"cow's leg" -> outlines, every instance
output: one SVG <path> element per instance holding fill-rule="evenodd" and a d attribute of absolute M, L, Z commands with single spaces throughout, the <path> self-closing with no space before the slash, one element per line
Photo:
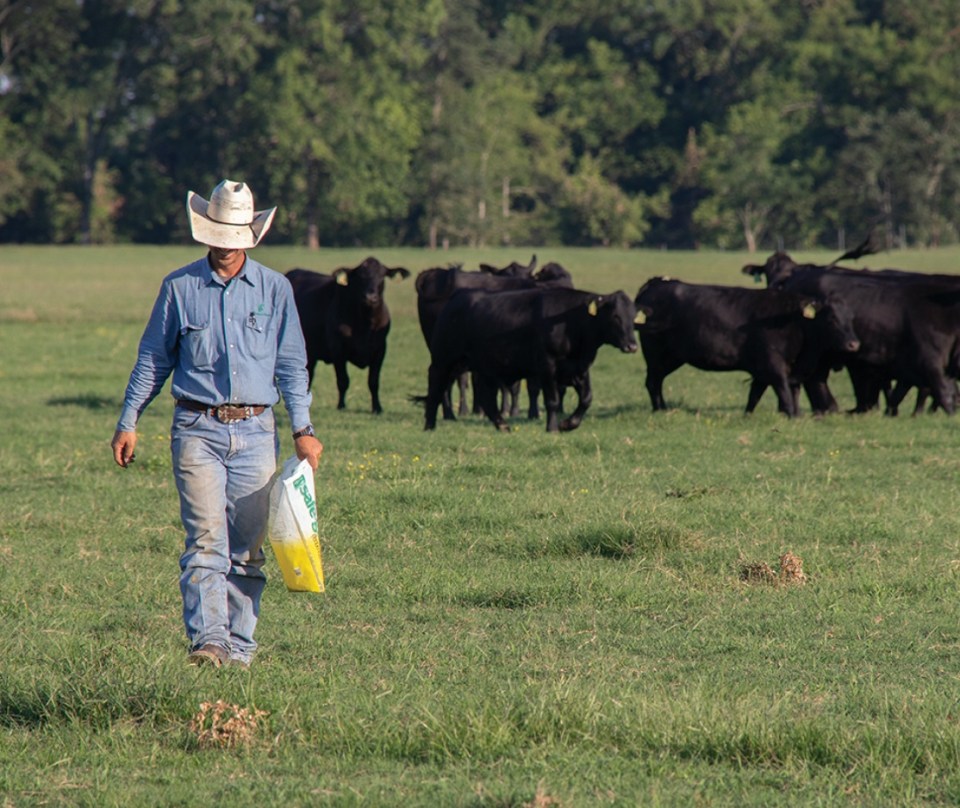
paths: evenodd
<path fill-rule="evenodd" d="M 382 364 L 385 356 L 381 353 L 371 362 L 368 374 L 368 386 L 371 397 L 371 408 L 373 413 L 378 415 L 383 412 L 379 395 L 379 387 Z"/>
<path fill-rule="evenodd" d="M 506 384 L 498 383 L 497 388 L 497 395 L 499 396 L 500 408 L 500 414 L 502 418 L 507 419 L 512 413 L 512 403 L 511 396 L 512 386 Z"/>
<path fill-rule="evenodd" d="M 662 387 L 664 379 L 667 374 L 661 372 L 659 369 L 648 366 L 645 385 L 651 400 L 652 407 L 654 411 L 663 410 L 667 409 L 663 395 Z"/>
<path fill-rule="evenodd" d="M 802 386 L 807 395 L 807 398 L 812 412 L 819 415 L 838 412 L 840 407 L 825 381 L 815 379 L 811 379 L 804 382 Z"/>
<path fill-rule="evenodd" d="M 445 395 L 449 393 L 451 382 L 446 374 L 432 362 L 428 370 L 428 391 L 425 403 L 425 415 L 424 430 L 435 430 L 437 410 L 440 406 Z"/>
<path fill-rule="evenodd" d="M 455 416 L 453 410 L 452 399 L 453 381 L 451 383 L 445 386 L 441 399 L 442 414 L 444 420 L 455 420 Z"/>
<path fill-rule="evenodd" d="M 684 363 L 675 359 L 667 352 L 669 348 L 658 342 L 652 343 L 641 341 L 641 345 L 647 366 L 647 370 L 645 383 L 651 402 L 654 411 L 667 409 L 662 390 L 664 379 L 671 373 L 678 369 Z"/>
<path fill-rule="evenodd" d="M 956 409 L 957 390 L 954 381 L 946 377 L 940 367 L 921 368 L 927 378 L 930 391 L 935 403 L 947 413 L 952 415 Z"/>
<path fill-rule="evenodd" d="M 345 409 L 346 394 L 350 383 L 347 371 L 347 365 L 346 361 L 339 361 L 334 364 L 336 375 L 338 394 L 338 409 Z"/>
<path fill-rule="evenodd" d="M 790 386 L 795 412 L 800 413 L 800 392 L 801 386 L 799 382 L 794 379 L 790 379 Z"/>
<path fill-rule="evenodd" d="M 505 387 L 505 395 L 509 400 L 509 415 L 516 418 L 519 414 L 519 403 L 521 392 L 522 381 L 519 380 L 513 384 Z"/>
<path fill-rule="evenodd" d="M 465 417 L 468 413 L 468 406 L 467 401 L 468 397 L 469 375 L 467 372 L 463 372 L 458 375 L 456 381 L 459 391 L 459 401 L 458 414 Z"/>
<path fill-rule="evenodd" d="M 897 416 L 899 406 L 913 385 L 902 380 L 898 380 L 886 398 L 885 415 L 892 417 Z"/>
<path fill-rule="evenodd" d="M 798 416 L 799 412 L 790 382 L 786 377 L 780 377 L 772 385 L 778 397 L 778 401 L 779 411 L 792 418 Z"/>
<path fill-rule="evenodd" d="M 867 413 L 878 406 L 883 382 L 872 372 L 856 368 L 848 368 L 855 396 L 856 404 L 852 412 L 857 413 Z"/>
<path fill-rule="evenodd" d="M 560 429 L 558 416 L 559 410 L 559 394 L 558 387 L 555 376 L 551 375 L 542 378 L 542 388 L 546 413 L 546 431 L 551 432 L 558 432 Z"/>
<path fill-rule="evenodd" d="M 509 426 L 504 419 L 497 401 L 497 395 L 499 388 L 497 381 L 492 377 L 475 374 L 474 378 L 475 384 L 475 394 L 478 398 L 482 411 L 491 421 L 496 428 L 501 431 L 509 431 Z"/>
<path fill-rule="evenodd" d="M 469 373 L 469 381 L 473 388 L 472 414 L 477 415 L 483 414 L 481 402 L 483 395 L 481 391 L 482 383 L 479 379 L 478 374 L 474 373 Z M 461 414 L 466 414 L 466 410 L 462 408 Z M 465 401 L 465 395 L 461 400 Z M 465 392 L 466 387 L 462 388 Z"/>
<path fill-rule="evenodd" d="M 830 370 L 829 365 L 818 369 L 814 375 L 803 382 L 803 387 L 806 393 L 812 412 L 818 415 L 839 412 L 839 406 L 828 386 L 827 381 Z"/>
<path fill-rule="evenodd" d="M 745 412 L 748 414 L 752 413 L 762 397 L 763 394 L 769 385 L 755 377 L 752 377 Z"/>
<path fill-rule="evenodd" d="M 538 379 L 527 379 L 527 389 L 529 402 L 528 415 L 528 419 L 533 420 L 538 419 L 540 415 L 539 408 L 539 398 L 541 390 L 541 386 Z"/>
<path fill-rule="evenodd" d="M 592 402 L 592 392 L 589 372 L 586 372 L 574 380 L 573 386 L 578 396 L 578 403 L 576 408 L 569 418 L 563 420 L 560 424 L 561 431 L 570 431 L 575 429 L 581 424 L 583 417 L 590 406 Z M 560 396 L 558 394 L 558 405 Z"/>
<path fill-rule="evenodd" d="M 453 387 L 455 383 L 458 387 L 459 396 L 458 415 L 465 416 L 468 412 L 467 400 L 468 378 L 468 373 L 462 373 L 452 380 L 445 386 L 441 402 L 443 417 L 444 420 L 456 420 L 453 408 Z"/>

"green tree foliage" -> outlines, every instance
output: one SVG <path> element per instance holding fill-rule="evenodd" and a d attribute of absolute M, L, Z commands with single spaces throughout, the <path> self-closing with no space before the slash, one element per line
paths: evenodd
<path fill-rule="evenodd" d="M 960 238 L 956 212 L 960 198 L 960 5 L 946 0 L 829 0 L 798 3 L 785 0 L 459 0 L 0 0 L 0 241 L 105 242 L 116 240 L 175 242 L 188 239 L 182 204 L 189 188 L 205 194 L 223 177 L 248 180 L 263 205 L 279 205 L 273 240 L 312 244 L 590 244 L 748 247 L 834 243 L 839 231 L 858 236 L 879 226 L 888 243 L 950 243 Z"/>
<path fill-rule="evenodd" d="M 402 222 L 407 213 L 412 154 L 421 140 L 427 105 L 418 84 L 407 79 L 417 74 L 429 55 L 424 42 L 437 28 L 441 11 L 440 1 L 342 2 L 280 3 L 268 25 L 274 46 L 270 66 L 255 78 L 249 104 L 256 114 L 260 134 L 254 151 L 245 154 L 249 164 L 263 167 L 263 186 L 273 200 L 281 202 L 278 231 L 315 246 L 324 241 L 384 243 L 397 240 L 397 222 Z"/>

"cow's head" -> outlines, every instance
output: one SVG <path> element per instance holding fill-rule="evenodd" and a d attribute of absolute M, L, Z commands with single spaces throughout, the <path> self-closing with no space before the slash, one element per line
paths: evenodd
<path fill-rule="evenodd" d="M 561 265 L 555 262 L 549 262 L 541 267 L 541 268 L 533 277 L 536 282 L 541 283 L 546 283 L 567 288 L 573 288 L 573 279 L 569 272 Z"/>
<path fill-rule="evenodd" d="M 481 272 L 502 276 L 528 278 L 532 276 L 537 262 L 535 253 L 527 266 L 514 261 L 503 267 L 499 268 L 488 264 L 482 263 L 478 266 Z"/>
<path fill-rule="evenodd" d="M 859 351 L 861 343 L 854 327 L 854 314 L 848 303 L 840 296 L 830 295 L 825 298 L 816 298 L 802 301 L 801 306 L 802 315 L 808 326 L 821 336 L 823 347 L 833 351 L 852 353 Z"/>
<path fill-rule="evenodd" d="M 612 294 L 592 296 L 586 305 L 589 317 L 594 318 L 600 328 L 603 342 L 614 346 L 626 353 L 635 353 L 638 349 L 634 328 L 637 312 L 635 305 L 623 291 L 618 291 Z"/>
<path fill-rule="evenodd" d="M 334 271 L 333 276 L 337 283 L 346 287 L 354 300 L 369 308 L 376 308 L 382 305 L 385 278 L 399 275 L 402 279 L 409 277 L 410 271 L 404 268 L 388 268 L 375 258 L 369 257 L 357 266 L 352 268 L 341 268 Z"/>
<path fill-rule="evenodd" d="M 743 274 L 752 276 L 758 284 L 766 277 L 767 285 L 771 287 L 781 283 L 789 276 L 798 265 L 786 252 L 777 251 L 762 265 L 745 265 L 742 269 Z"/>

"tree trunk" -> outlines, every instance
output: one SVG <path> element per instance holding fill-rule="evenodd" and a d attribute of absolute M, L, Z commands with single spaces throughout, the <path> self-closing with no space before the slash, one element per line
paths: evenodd
<path fill-rule="evenodd" d="M 95 130 L 96 124 L 91 110 L 86 117 L 85 163 L 83 167 L 82 183 L 80 201 L 79 241 L 84 244 L 90 244 L 92 240 L 92 220 L 93 192 L 96 173 L 97 154 Z"/>

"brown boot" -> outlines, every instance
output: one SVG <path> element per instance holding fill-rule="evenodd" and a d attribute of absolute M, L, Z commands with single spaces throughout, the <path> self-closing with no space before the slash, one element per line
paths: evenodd
<path fill-rule="evenodd" d="M 229 657 L 227 651 L 222 647 L 212 644 L 206 644 L 190 652 L 188 656 L 188 663 L 194 665 L 201 666 L 210 665 L 216 668 L 220 667 L 227 662 Z"/>

